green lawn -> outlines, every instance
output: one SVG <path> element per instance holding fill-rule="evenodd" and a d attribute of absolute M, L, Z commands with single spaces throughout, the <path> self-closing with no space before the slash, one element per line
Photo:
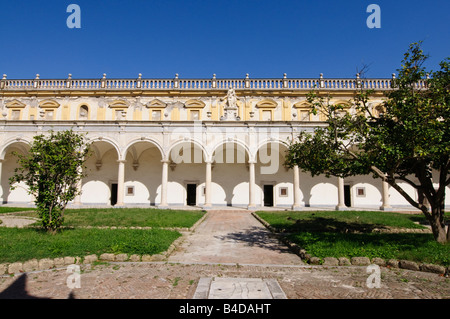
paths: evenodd
<path fill-rule="evenodd" d="M 424 227 L 413 222 L 425 222 L 425 217 L 421 214 L 413 214 L 415 215 L 378 211 L 380 212 L 360 211 L 320 211 L 288 212 L 284 211 L 276 212 L 259 211 L 258 215 L 280 231 L 284 229 L 287 232 L 303 231 L 338 232 L 360 231 L 367 232 L 376 228 L 386 228 L 386 226 L 398 228 L 408 228 L 423 229 Z"/>
<path fill-rule="evenodd" d="M 259 216 L 281 232 L 285 232 L 289 239 L 297 244 L 311 255 L 321 258 L 328 257 L 352 257 L 363 256 L 371 258 L 376 257 L 387 259 L 406 259 L 419 262 L 441 264 L 446 266 L 450 265 L 450 244 L 443 245 L 435 242 L 431 234 L 421 233 L 377 233 L 372 231 L 377 228 L 381 229 L 389 227 L 400 228 L 423 228 L 423 226 L 415 224 L 414 221 L 424 222 L 424 218 L 420 214 L 412 215 L 388 212 L 344 211 L 309 211 L 307 212 L 256 212 Z"/>
<path fill-rule="evenodd" d="M 204 211 L 193 211 L 128 208 L 118 209 L 113 208 L 109 209 L 66 209 L 64 226 L 69 226 L 54 234 L 48 233 L 38 228 L 10 228 L 0 227 L 0 263 L 23 261 L 35 258 L 52 258 L 68 256 L 78 256 L 82 257 L 90 254 L 115 253 L 122 253 L 143 255 L 147 254 L 151 255 L 160 253 L 167 250 L 171 243 L 181 235 L 178 231 L 163 229 L 159 227 L 191 227 L 204 215 Z M 85 226 L 108 226 L 129 227 L 133 226 L 154 227 L 151 229 L 108 229 L 82 228 Z M 35 211 L 19 215 L 25 216 L 38 217 Z"/>
<path fill-rule="evenodd" d="M 135 230 L 137 229 L 65 229 L 55 235 L 39 230 L 31 228 L 8 228 L 0 227 L 0 263 L 23 261 L 35 258 L 52 258 L 68 256 L 78 256 L 82 257 L 90 254 L 117 253 L 137 254 L 142 255 L 147 254 L 151 255 L 160 253 L 166 250 L 174 240 L 181 236 L 180 232 L 160 229 Z"/>
<path fill-rule="evenodd" d="M 88 209 L 67 209 L 64 214 L 64 226 L 74 227 L 85 226 L 93 226 L 97 227 L 102 226 L 133 227 L 139 226 L 144 227 L 175 227 L 188 228 L 193 226 L 206 212 L 198 210 L 176 210 L 144 208 L 90 208 Z M 37 217 L 37 213 L 30 213 L 29 216 Z"/>
<path fill-rule="evenodd" d="M 29 211 L 34 210 L 34 208 L 30 208 L 14 207 L 0 206 L 0 215 L 2 214 L 18 212 L 25 211 Z"/>

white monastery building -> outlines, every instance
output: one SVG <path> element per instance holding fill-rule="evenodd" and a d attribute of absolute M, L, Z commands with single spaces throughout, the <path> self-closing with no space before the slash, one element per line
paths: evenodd
<path fill-rule="evenodd" d="M 97 205 L 178 207 L 188 205 L 206 208 L 210 207 L 231 206 L 248 208 L 273 207 L 299 209 L 304 207 L 361 208 L 388 209 L 398 207 L 411 207 L 401 195 L 380 180 L 367 176 L 356 176 L 344 180 L 336 177 L 313 177 L 297 168 L 287 169 L 283 164 L 288 144 L 302 131 L 310 131 L 325 124 L 321 115 L 312 115 L 305 96 L 314 88 L 333 96 L 333 103 L 345 103 L 351 112 L 354 94 L 361 86 L 375 90 L 371 102 L 374 111 L 383 100 L 383 91 L 390 90 L 392 79 L 325 79 L 322 75 L 315 79 L 291 79 L 286 76 L 275 79 L 252 79 L 247 76 L 241 79 L 218 79 L 215 75 L 210 79 L 180 79 L 177 74 L 173 79 L 145 79 L 140 75 L 135 79 L 108 79 L 105 74 L 101 79 L 55 79 L 11 79 L 4 75 L 0 82 L 0 197 L 3 204 L 33 204 L 33 198 L 27 193 L 25 184 L 11 191 L 9 180 L 18 164 L 11 151 L 27 152 L 34 136 L 50 131 L 69 130 L 85 134 L 91 145 L 92 154 L 86 161 L 87 175 L 79 186 L 83 192 L 71 204 L 77 206 L 93 206 Z M 409 193 L 415 197 L 412 187 Z"/>

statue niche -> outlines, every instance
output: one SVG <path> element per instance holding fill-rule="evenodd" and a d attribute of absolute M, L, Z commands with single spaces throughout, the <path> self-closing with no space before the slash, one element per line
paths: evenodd
<path fill-rule="evenodd" d="M 221 101 L 226 100 L 226 104 L 224 108 L 224 115 L 219 119 L 222 121 L 237 121 L 241 119 L 238 115 L 238 110 L 237 103 L 238 99 L 236 95 L 235 91 L 231 86 L 228 90 L 227 94 L 225 97 L 221 98 Z"/>

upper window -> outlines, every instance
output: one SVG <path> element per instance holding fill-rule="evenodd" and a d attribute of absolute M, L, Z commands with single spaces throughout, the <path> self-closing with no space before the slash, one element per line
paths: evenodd
<path fill-rule="evenodd" d="M 152 120 L 157 121 L 161 120 L 161 110 L 152 110 Z"/>
<path fill-rule="evenodd" d="M 20 120 L 20 115 L 21 111 L 19 110 L 12 110 L 11 113 L 11 119 L 14 120 Z"/>
<path fill-rule="evenodd" d="M 87 105 L 82 105 L 81 107 L 80 105 L 79 115 L 79 119 L 85 120 L 89 119 L 89 109 Z"/>
<path fill-rule="evenodd" d="M 190 110 L 190 120 L 199 120 L 199 112 L 200 114 L 199 110 Z"/>

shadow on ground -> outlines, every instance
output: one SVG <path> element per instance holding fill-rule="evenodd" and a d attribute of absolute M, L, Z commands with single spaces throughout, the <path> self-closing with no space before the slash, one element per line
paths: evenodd
<path fill-rule="evenodd" d="M 279 243 L 271 233 L 266 230 L 256 226 L 251 226 L 253 227 L 248 228 L 243 231 L 231 233 L 221 236 L 215 236 L 213 237 L 223 241 L 232 241 L 241 242 L 251 247 L 253 246 L 275 251 L 279 251 L 281 252 L 285 251 L 289 251 L 289 249 L 283 245 Z"/>
<path fill-rule="evenodd" d="M 26 273 L 24 273 L 7 288 L 4 291 L 0 292 L 0 299 L 50 299 L 48 298 L 43 298 L 30 295 L 27 291 L 26 286 L 27 282 L 27 278 L 28 278 Z M 68 299 L 75 299 L 73 293 L 71 292 L 68 297 Z"/>
<path fill-rule="evenodd" d="M 386 226 L 377 224 L 372 224 L 356 222 L 351 222 L 341 221 L 331 218 L 318 217 L 313 219 L 297 219 L 289 218 L 287 219 L 295 223 L 289 226 L 283 225 L 282 226 L 274 224 L 273 226 L 280 232 L 316 232 L 339 233 L 370 233 L 375 230 L 379 230 L 388 229 Z"/>

